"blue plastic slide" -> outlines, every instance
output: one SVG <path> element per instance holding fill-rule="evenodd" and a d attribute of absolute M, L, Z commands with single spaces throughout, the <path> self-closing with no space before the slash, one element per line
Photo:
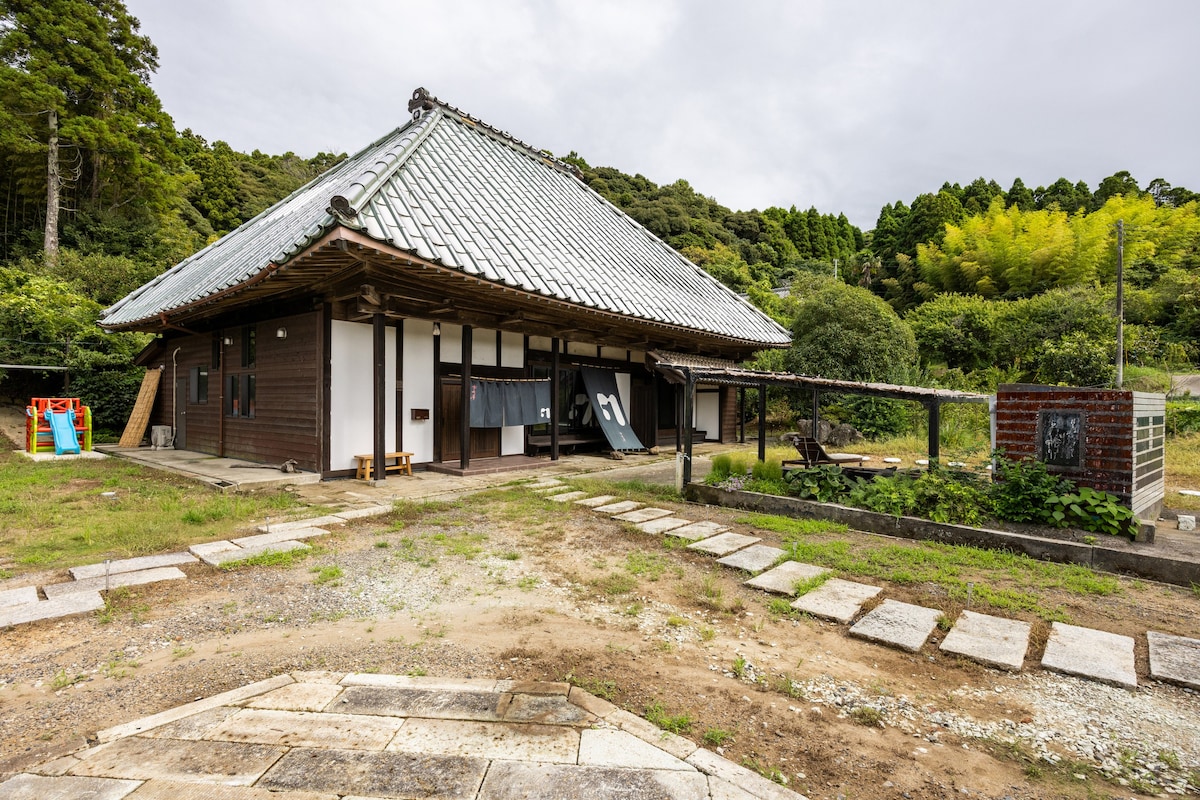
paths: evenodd
<path fill-rule="evenodd" d="M 81 454 L 80 446 L 74 424 L 75 414 L 72 409 L 65 412 L 47 412 L 46 416 L 52 433 L 56 455 L 70 454 Z"/>

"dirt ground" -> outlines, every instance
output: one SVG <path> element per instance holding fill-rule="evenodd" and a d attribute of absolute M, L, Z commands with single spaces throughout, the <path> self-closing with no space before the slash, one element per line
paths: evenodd
<path fill-rule="evenodd" d="M 844 626 L 771 613 L 768 595 L 741 587 L 739 575 L 698 554 L 675 548 L 581 508 L 550 508 L 529 514 L 541 501 L 483 506 L 469 499 L 447 507 L 426 507 L 353 525 L 323 540 L 317 553 L 291 566 L 219 570 L 200 565 L 185 567 L 189 580 L 115 592 L 106 613 L 0 631 L 0 774 L 6 775 L 82 746 L 99 730 L 287 671 L 306 669 L 571 681 L 640 715 L 656 714 L 694 740 L 814 798 L 945 798 L 1144 797 L 1130 786 L 1105 778 L 1057 736 L 1077 708 L 1081 730 L 1095 723 L 1098 739 L 1146 742 L 1144 749 L 1122 744 L 1120 759 L 1154 761 L 1155 747 L 1173 753 L 1150 771 L 1183 774 L 1200 769 L 1195 733 L 1200 727 L 1200 696 L 1146 680 L 1144 644 L 1137 655 L 1144 688 L 1135 693 L 1043 673 L 1037 666 L 1048 627 L 1038 625 L 1024 673 L 1011 676 L 942 654 L 933 642 L 914 655 L 851 639 Z M 1153 629 L 1200 637 L 1200 599 L 1179 589 L 1126 582 L 1121 593 L 1098 600 L 1046 592 L 1076 623 L 1136 636 Z M 886 596 L 958 611 L 933 587 L 886 586 Z M 689 506 L 686 517 L 715 519 L 748 531 L 734 511 Z M 21 577 L 24 583 L 67 579 L 64 573 Z M 1026 738 L 1009 744 L 1004 731 L 1024 731 Z"/>

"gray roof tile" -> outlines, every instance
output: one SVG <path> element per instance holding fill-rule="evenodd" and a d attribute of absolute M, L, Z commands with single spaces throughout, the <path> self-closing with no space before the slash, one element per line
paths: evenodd
<path fill-rule="evenodd" d="M 112 328 L 143 322 L 249 280 L 273 264 L 281 266 L 339 223 L 329 210 L 333 197 L 342 195 L 358 213 L 357 224 L 367 236 L 469 275 L 592 308 L 765 345 L 786 344 L 786 331 L 586 186 L 567 168 L 434 100 L 406 124 L 335 167 L 252 220 L 124 298 L 105 312 L 102 325 Z"/>

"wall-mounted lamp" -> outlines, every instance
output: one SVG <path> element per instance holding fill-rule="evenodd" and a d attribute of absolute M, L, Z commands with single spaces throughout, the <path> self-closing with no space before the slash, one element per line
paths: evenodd
<path fill-rule="evenodd" d="M 433 324 L 432 335 L 436 337 L 441 336 L 441 329 L 440 322 L 436 321 Z"/>
<path fill-rule="evenodd" d="M 232 337 L 224 337 L 222 341 L 225 346 L 232 346 L 233 342 Z"/>
<path fill-rule="evenodd" d="M 286 327 L 279 327 L 276 331 L 276 338 L 282 340 L 287 338 L 288 333 Z"/>

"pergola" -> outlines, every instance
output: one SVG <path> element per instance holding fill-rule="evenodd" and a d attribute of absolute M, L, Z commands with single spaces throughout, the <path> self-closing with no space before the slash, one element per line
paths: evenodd
<path fill-rule="evenodd" d="M 734 367 L 671 363 L 658 360 L 654 366 L 669 382 L 681 387 L 683 408 L 677 426 L 677 449 L 684 451 L 683 483 L 690 483 L 692 468 L 692 436 L 684 435 L 685 421 L 689 429 L 695 406 L 695 391 L 698 384 L 738 387 L 739 391 L 739 411 L 744 409 L 746 388 L 758 388 L 758 460 L 766 460 L 766 389 L 773 386 L 811 391 L 812 431 L 816 430 L 819 414 L 819 400 L 822 392 L 834 392 L 920 402 L 928 413 L 928 449 L 931 462 L 939 457 L 940 423 L 940 406 L 947 403 L 988 403 L 991 395 L 952 390 L 878 383 L 838 380 L 787 373 L 759 371 Z M 739 422 L 740 430 L 739 441 L 744 441 L 744 414 L 740 414 Z"/>

